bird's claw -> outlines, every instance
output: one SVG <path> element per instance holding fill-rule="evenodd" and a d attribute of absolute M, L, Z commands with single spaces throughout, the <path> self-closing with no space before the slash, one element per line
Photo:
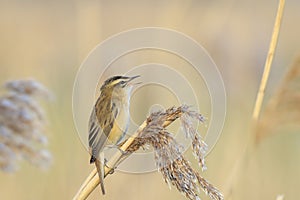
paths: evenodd
<path fill-rule="evenodd" d="M 128 151 L 125 151 L 119 148 L 117 149 L 121 152 L 122 156 L 126 156 L 128 153 Z"/>
<path fill-rule="evenodd" d="M 113 168 L 107 165 L 107 159 L 104 159 L 104 166 L 109 169 L 109 173 L 108 171 L 109 174 L 113 174 L 116 168 L 117 167 Z"/>

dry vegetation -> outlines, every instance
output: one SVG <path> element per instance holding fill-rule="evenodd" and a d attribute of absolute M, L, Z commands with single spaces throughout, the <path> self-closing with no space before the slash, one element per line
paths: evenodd
<path fill-rule="evenodd" d="M 287 125 L 291 125 L 299 128 L 300 114 L 300 103 L 299 105 L 300 99 L 300 56 L 290 68 L 281 84 L 275 93 L 271 98 L 267 105 L 265 110 L 260 119 L 256 132 L 256 141 L 259 142 L 264 138 L 269 135 L 273 133 L 280 127 Z"/>
<path fill-rule="evenodd" d="M 200 114 L 190 110 L 187 106 L 181 106 L 183 107 L 169 109 L 164 112 L 160 111 L 161 112 L 152 113 L 147 120 L 147 125 L 140 134 L 126 150 L 131 153 L 137 150 L 141 147 L 148 144 L 152 146 L 154 150 L 154 154 L 156 162 L 156 165 L 162 174 L 164 179 L 167 184 L 175 186 L 180 193 L 184 194 L 189 199 L 201 199 L 198 195 L 200 188 L 213 199 L 218 200 L 223 199 L 223 196 L 219 190 L 202 177 L 197 171 L 193 169 L 188 160 L 183 155 L 183 149 L 179 143 L 174 139 L 173 135 L 167 132 L 163 125 L 168 117 L 179 111 L 182 126 L 186 134 L 186 137 L 192 139 L 192 149 L 194 154 L 197 159 L 202 170 L 206 170 L 206 167 L 204 158 L 207 150 L 207 146 L 199 134 L 193 126 L 192 121 L 195 119 L 202 123 L 204 119 Z"/>
<path fill-rule="evenodd" d="M 45 147 L 47 144 L 47 138 L 45 134 L 45 127 L 46 123 L 45 114 L 39 103 L 35 99 L 39 97 L 48 98 L 50 97 L 50 92 L 41 84 L 33 80 L 16 80 L 14 81 L 10 81 L 5 84 L 5 88 L 7 89 L 7 93 L 2 95 L 0 99 L 0 170 L 7 172 L 14 172 L 18 167 L 18 161 L 24 159 L 37 166 L 43 168 L 48 167 L 51 162 L 51 154 Z"/>

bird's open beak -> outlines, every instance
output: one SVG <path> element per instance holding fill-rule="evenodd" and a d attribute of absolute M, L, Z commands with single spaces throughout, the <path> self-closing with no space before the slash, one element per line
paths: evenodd
<path fill-rule="evenodd" d="M 140 75 L 136 75 L 138 76 L 134 76 L 129 79 L 129 81 L 133 80 L 140 77 Z"/>
<path fill-rule="evenodd" d="M 128 85 L 137 85 L 143 83 L 141 82 L 136 83 L 130 82 L 133 80 L 140 77 L 140 75 L 135 76 L 131 77 L 128 81 Z"/>

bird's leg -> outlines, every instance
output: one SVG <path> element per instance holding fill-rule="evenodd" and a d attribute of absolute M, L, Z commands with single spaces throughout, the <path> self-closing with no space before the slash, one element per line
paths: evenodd
<path fill-rule="evenodd" d="M 118 160 L 117 164 L 116 162 L 116 167 L 115 168 L 128 157 L 131 153 L 132 152 L 125 151 L 120 148 L 122 145 L 123 144 L 117 145 L 120 146 L 116 148 L 122 153 L 120 154 L 122 154 Z"/>
<path fill-rule="evenodd" d="M 130 154 L 132 154 L 130 152 L 122 150 L 121 148 L 123 145 L 127 140 L 124 140 L 124 141 L 120 143 L 117 145 L 117 149 L 121 152 L 123 158 L 124 155 L 125 157 Z"/>
<path fill-rule="evenodd" d="M 107 165 L 108 160 L 105 158 L 104 161 L 104 166 L 108 168 L 109 170 L 110 168 L 109 173 L 109 174 L 113 174 L 116 167 L 111 167 Z"/>
<path fill-rule="evenodd" d="M 117 148 L 121 153 L 123 158 L 124 155 L 125 157 L 130 154 L 130 152 L 122 150 L 123 149 Z"/>
<path fill-rule="evenodd" d="M 113 144 L 107 145 L 106 144 L 105 148 L 110 149 L 117 149 L 122 154 L 119 158 L 114 166 L 110 166 L 107 164 L 108 160 L 106 159 L 104 159 L 104 166 L 109 169 L 109 174 L 113 174 L 118 165 L 126 159 L 131 153 L 132 152 L 126 151 L 125 151 L 120 148 L 125 141 L 120 144 L 116 145 Z"/>
<path fill-rule="evenodd" d="M 106 158 L 104 161 L 104 166 L 109 169 L 109 174 L 113 174 L 115 169 L 116 169 L 119 164 L 126 158 L 128 157 L 126 156 L 131 154 L 130 153 L 126 151 L 124 151 L 121 149 L 120 148 L 122 144 L 118 145 L 110 144 L 112 145 L 106 145 L 105 148 L 108 149 L 118 149 L 121 153 L 122 155 L 121 156 L 116 163 L 117 164 L 113 166 L 109 166 L 107 163 L 108 161 Z"/>
<path fill-rule="evenodd" d="M 104 148 L 111 149 L 115 149 L 115 148 L 119 150 L 122 154 L 122 155 L 126 155 L 130 153 L 126 151 L 125 151 L 120 148 L 124 142 L 118 145 L 110 144 L 112 145 L 106 145 L 106 147 Z"/>

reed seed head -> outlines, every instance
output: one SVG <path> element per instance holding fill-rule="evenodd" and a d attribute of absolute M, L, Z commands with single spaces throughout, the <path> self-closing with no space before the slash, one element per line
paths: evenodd
<path fill-rule="evenodd" d="M 48 167 L 52 159 L 50 152 L 45 147 L 48 141 L 45 132 L 46 119 L 44 111 L 36 99 L 38 97 L 49 98 L 51 95 L 49 91 L 41 84 L 33 80 L 16 80 L 7 82 L 4 86 L 8 91 L 0 97 L 0 169 L 6 172 L 14 172 L 18 167 L 18 161 L 24 159 L 37 166 L 43 168 Z"/>
<path fill-rule="evenodd" d="M 186 136 L 192 140 L 192 149 L 194 154 L 197 159 L 202 170 L 206 169 L 204 157 L 207 150 L 207 146 L 193 125 L 193 120 L 197 120 L 203 123 L 204 119 L 203 116 L 193 111 L 187 106 L 184 105 L 178 108 L 173 107 L 165 111 L 153 112 L 147 120 L 147 125 L 143 130 L 139 137 L 138 136 L 127 150 L 130 154 L 131 153 L 137 150 L 142 146 L 147 145 L 151 145 L 154 150 L 154 155 L 157 167 L 163 176 L 164 181 L 165 181 L 171 189 L 172 184 L 175 188 L 189 199 L 194 200 L 200 200 L 199 194 L 200 192 L 200 187 L 211 199 L 218 200 L 222 200 L 224 198 L 220 191 L 199 174 L 196 170 L 193 169 L 190 163 L 183 155 L 183 148 L 168 131 L 164 128 L 164 124 L 171 123 L 177 119 L 180 118 L 182 126 L 186 134 Z"/>

